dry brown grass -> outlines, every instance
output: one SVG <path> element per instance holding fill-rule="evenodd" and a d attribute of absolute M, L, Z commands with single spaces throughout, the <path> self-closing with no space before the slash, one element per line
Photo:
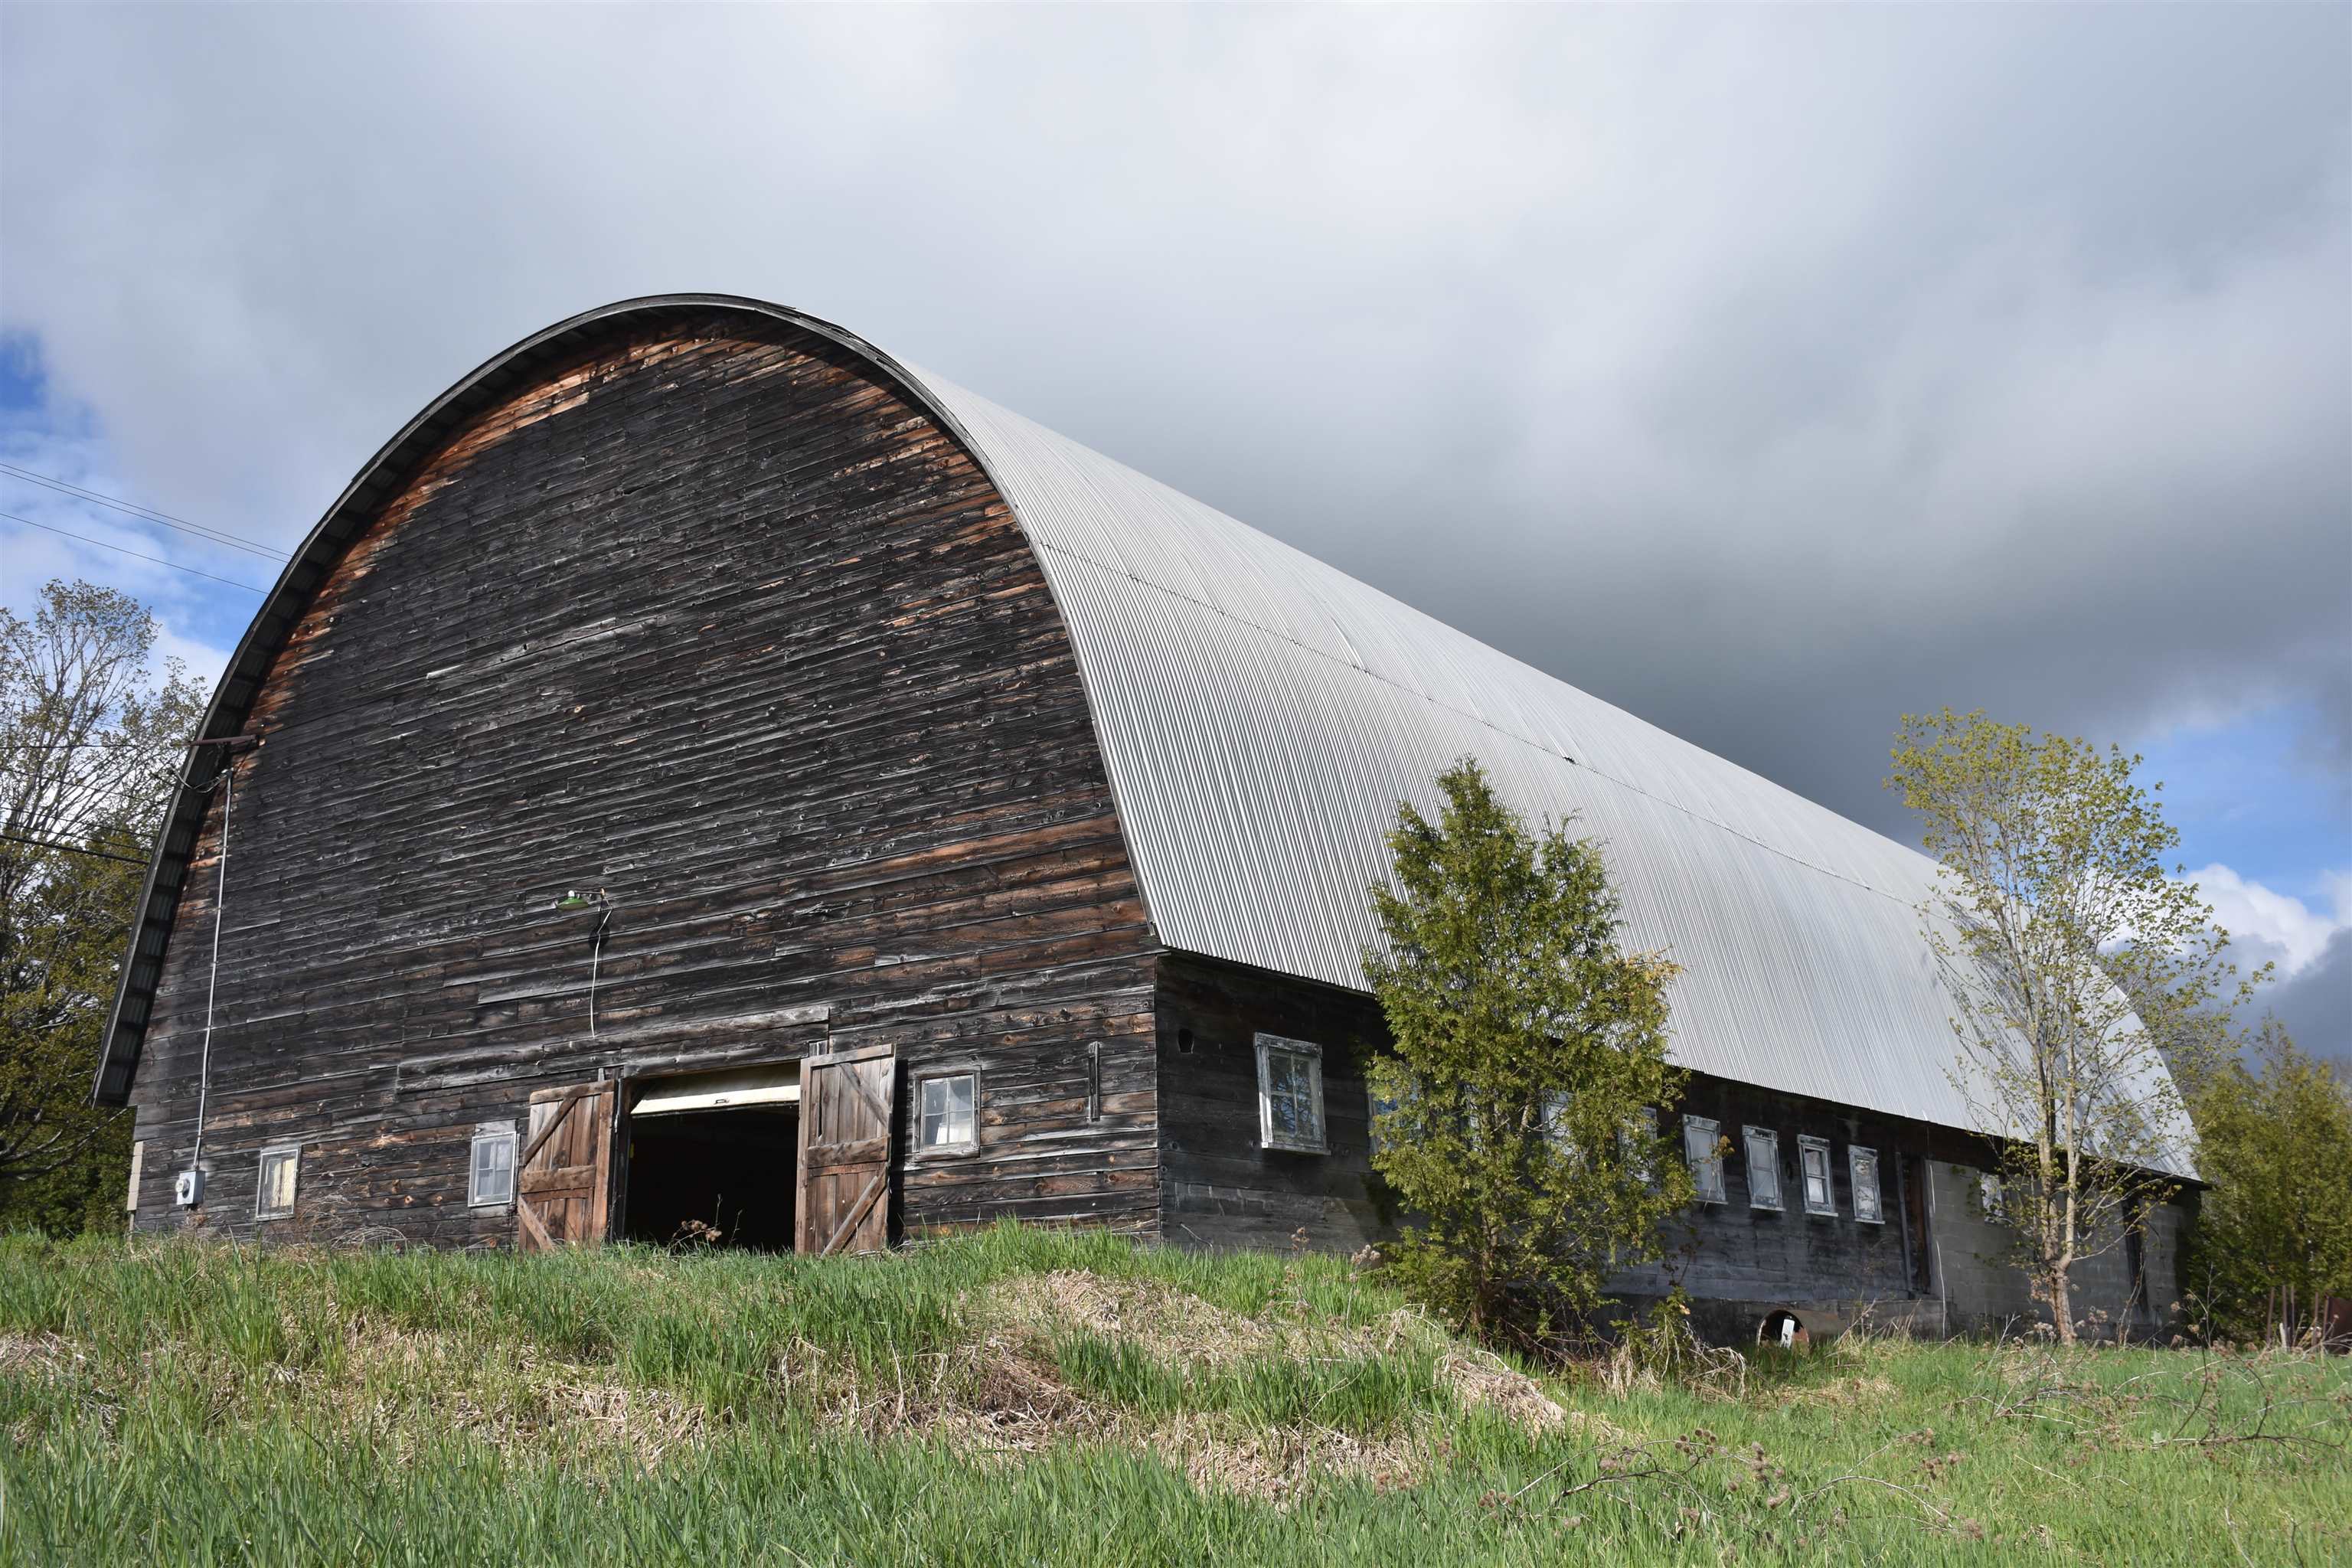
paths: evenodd
<path fill-rule="evenodd" d="M 803 1394 L 814 1394 L 827 1422 L 877 1437 L 943 1436 L 957 1448 L 985 1457 L 1014 1458 L 1070 1442 L 1113 1444 L 1171 1458 L 1199 1489 L 1288 1504 L 1329 1479 L 1347 1478 L 1386 1489 L 1414 1485 L 1430 1473 L 1439 1444 L 1433 1423 L 1423 1418 L 1399 1432 L 1371 1435 L 1305 1423 L 1247 1426 L 1212 1411 L 1147 1415 L 1073 1386 L 1058 1369 L 1053 1350 L 1058 1337 L 1077 1331 L 1131 1345 L 1157 1363 L 1188 1373 L 1229 1368 L 1265 1356 L 1345 1363 L 1401 1352 L 1436 1353 L 1442 1381 L 1463 1406 L 1490 1408 L 1538 1433 L 1579 1427 L 1531 1379 L 1486 1352 L 1453 1345 L 1442 1330 L 1422 1315 L 1402 1310 L 1351 1329 L 1278 1303 L 1255 1317 L 1234 1313 L 1162 1281 L 1060 1270 L 1003 1279 L 960 1303 L 972 1337 L 952 1351 L 904 1363 L 889 1384 L 824 1373 L 814 1351 L 800 1363 Z"/>

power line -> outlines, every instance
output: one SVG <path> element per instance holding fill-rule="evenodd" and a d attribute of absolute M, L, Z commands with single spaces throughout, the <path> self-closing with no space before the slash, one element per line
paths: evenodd
<path fill-rule="evenodd" d="M 17 742 L 16 749 L 26 751 L 40 750 L 96 749 L 117 750 L 139 744 L 135 742 L 111 735 L 106 738 L 75 741 L 28 741 Z"/>
<path fill-rule="evenodd" d="M 115 861 L 125 864 L 143 867 L 149 863 L 145 860 L 100 850 L 89 849 L 36 838 L 0 832 L 0 840 L 60 852 Z"/>
<path fill-rule="evenodd" d="M 286 552 L 206 525 L 200 524 L 86 489 L 5 462 L 0 462 L 0 472 L 103 505 L 139 518 L 205 538 L 212 542 L 278 560 L 287 559 Z"/>
<path fill-rule="evenodd" d="M 266 597 L 267 590 L 185 566 L 163 558 L 148 555 L 118 545 L 1 510 L 0 518 L 46 531 Z"/>

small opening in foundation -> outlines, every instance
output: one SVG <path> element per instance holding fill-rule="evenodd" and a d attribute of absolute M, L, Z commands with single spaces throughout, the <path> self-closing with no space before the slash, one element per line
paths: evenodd
<path fill-rule="evenodd" d="M 1759 1327 L 1757 1341 L 1760 1347 L 1801 1352 L 1809 1349 L 1809 1334 L 1799 1317 L 1788 1309 L 1776 1309 L 1765 1316 Z"/>

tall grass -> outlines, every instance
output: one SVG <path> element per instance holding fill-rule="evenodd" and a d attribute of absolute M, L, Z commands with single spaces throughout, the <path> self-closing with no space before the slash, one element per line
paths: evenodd
<path fill-rule="evenodd" d="M 876 1259 L 798 1259 L 617 1250 L 547 1255 L 256 1251 L 213 1245 L 0 1241 L 0 1562 L 81 1563 L 2332 1563 L 2352 1561 L 2352 1379 L 2341 1362 L 1885 1343 L 1759 1365 L 1738 1398 L 1670 1385 L 1618 1394 L 1577 1378 L 1543 1380 L 1570 1416 L 1539 1430 L 1465 1396 L 1442 1334 L 1390 1332 L 1404 1303 L 1333 1258 L 1189 1253 L 1008 1226 Z M 1244 1353 L 1068 1322 L 1025 1340 L 989 1314 L 992 1290 L 1059 1270 L 1164 1288 L 1270 1333 Z M 1054 1393 L 1040 1420 L 1014 1426 L 983 1384 L 1011 1371 Z"/>

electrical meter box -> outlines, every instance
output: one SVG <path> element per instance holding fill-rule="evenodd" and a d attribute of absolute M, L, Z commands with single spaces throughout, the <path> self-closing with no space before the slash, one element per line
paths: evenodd
<path fill-rule="evenodd" d="M 174 1188 L 175 1201 L 181 1207 L 193 1207 L 201 1203 L 205 1185 L 204 1173 L 199 1169 L 190 1168 L 180 1173 L 175 1176 Z"/>

